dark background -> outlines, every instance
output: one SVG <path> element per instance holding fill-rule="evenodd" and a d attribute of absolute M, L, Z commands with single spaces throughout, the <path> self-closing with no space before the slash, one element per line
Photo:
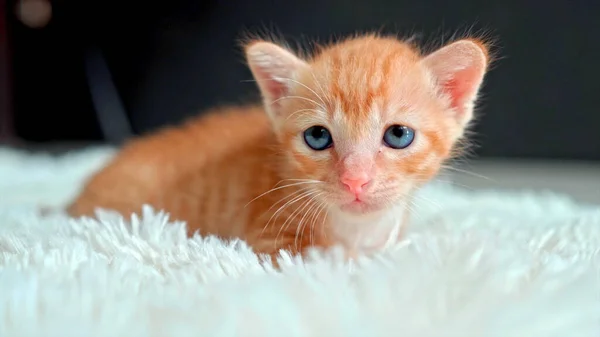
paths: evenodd
<path fill-rule="evenodd" d="M 53 17 L 48 25 L 40 29 L 27 28 L 14 15 L 14 1 L 3 4 L 8 30 L 8 68 L 9 100 L 3 100 L 5 140 L 9 130 L 14 138 L 29 142 L 114 142 L 170 124 L 219 103 L 240 102 L 258 95 L 254 84 L 243 81 L 251 78 L 237 47 L 237 40 L 245 30 L 276 28 L 288 38 L 308 40 L 367 30 L 380 30 L 408 35 L 415 33 L 427 43 L 456 32 L 486 31 L 497 40 L 499 60 L 487 78 L 476 131 L 477 155 L 485 157 L 522 157 L 600 160 L 600 9 L 598 1 L 436 0 L 412 1 L 390 0 L 255 1 L 243 0 L 215 1 L 181 0 L 151 2 L 123 0 L 53 1 Z M 109 97 L 110 85 L 115 85 L 131 130 L 118 122 L 119 105 Z M 102 61 L 106 62 L 113 81 L 105 83 L 102 71 Z M 97 102 L 105 105 L 94 105 L 92 93 L 96 85 L 102 90 Z M 110 111 L 114 116 L 103 117 L 103 111 Z"/>

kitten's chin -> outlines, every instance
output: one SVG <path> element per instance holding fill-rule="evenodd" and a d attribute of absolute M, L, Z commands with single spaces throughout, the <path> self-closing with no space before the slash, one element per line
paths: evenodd
<path fill-rule="evenodd" d="M 367 215 L 373 213 L 379 212 L 379 211 L 383 210 L 383 206 L 379 204 L 375 203 L 368 202 L 362 201 L 353 201 L 351 202 L 342 204 L 339 206 L 341 211 L 353 215 Z"/>

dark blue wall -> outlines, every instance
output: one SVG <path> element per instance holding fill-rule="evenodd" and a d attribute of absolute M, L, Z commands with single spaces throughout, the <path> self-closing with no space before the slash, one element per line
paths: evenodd
<path fill-rule="evenodd" d="M 147 2 L 119 0 L 56 2 L 54 21 L 46 29 L 39 31 L 28 30 L 15 22 L 11 33 L 14 45 L 15 105 L 19 134 L 25 138 L 38 141 L 101 138 L 84 73 L 84 51 L 91 46 L 99 46 L 107 59 L 135 132 L 140 133 L 173 123 L 215 104 L 241 101 L 257 96 L 253 83 L 243 82 L 251 77 L 236 46 L 236 40 L 245 29 L 277 27 L 286 36 L 297 39 L 327 38 L 360 30 L 381 29 L 404 34 L 421 33 L 424 41 L 436 40 L 444 33 L 487 30 L 498 39 L 501 58 L 487 78 L 480 120 L 476 128 L 479 155 L 591 159 L 600 160 L 600 41 L 600 2 L 586 1 L 459 0 L 451 1 L 433 0 L 419 1 L 377 0 L 269 1 L 256 0 Z"/>

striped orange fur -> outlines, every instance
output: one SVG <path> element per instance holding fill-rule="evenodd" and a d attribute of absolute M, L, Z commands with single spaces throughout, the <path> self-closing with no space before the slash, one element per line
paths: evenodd
<path fill-rule="evenodd" d="M 190 233 L 244 238 L 258 252 L 274 255 L 281 249 L 303 254 L 308 247 L 327 247 L 340 244 L 351 254 L 378 248 L 399 238 L 407 220 L 411 196 L 417 188 L 434 177 L 448 158 L 472 117 L 477 95 L 489 64 L 487 46 L 479 40 L 465 39 L 456 41 L 424 55 L 411 45 L 394 38 L 365 34 L 323 47 L 312 58 L 301 58 L 286 48 L 269 41 L 255 40 L 245 46 L 246 59 L 263 96 L 263 105 L 222 107 L 187 122 L 132 141 L 123 148 L 114 160 L 90 179 L 79 196 L 67 209 L 72 216 L 92 215 L 96 207 L 116 210 L 126 215 L 139 211 L 144 203 L 169 212 L 172 218 L 186 221 Z"/>

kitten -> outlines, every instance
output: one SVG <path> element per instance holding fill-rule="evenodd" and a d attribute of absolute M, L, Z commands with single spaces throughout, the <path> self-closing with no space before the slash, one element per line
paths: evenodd
<path fill-rule="evenodd" d="M 452 153 L 472 118 L 475 102 L 489 63 L 488 50 L 484 42 L 474 39 L 457 40 L 424 56 L 410 44 L 392 38 L 370 35 L 363 35 L 325 46 L 312 58 L 301 58 L 286 48 L 269 41 L 255 40 L 245 45 L 246 60 L 263 97 L 263 106 L 223 107 L 189 121 L 182 126 L 169 128 L 134 140 L 125 146 L 112 162 L 90 179 L 81 194 L 67 209 L 72 216 L 93 215 L 96 206 L 116 210 L 126 215 L 139 211 L 144 203 L 169 212 L 172 218 L 186 221 L 190 233 L 243 238 L 258 252 L 276 256 L 280 249 L 302 254 L 310 247 L 344 246 L 349 255 L 378 249 L 399 239 L 407 221 L 411 196 L 417 188 L 434 177 Z"/>

